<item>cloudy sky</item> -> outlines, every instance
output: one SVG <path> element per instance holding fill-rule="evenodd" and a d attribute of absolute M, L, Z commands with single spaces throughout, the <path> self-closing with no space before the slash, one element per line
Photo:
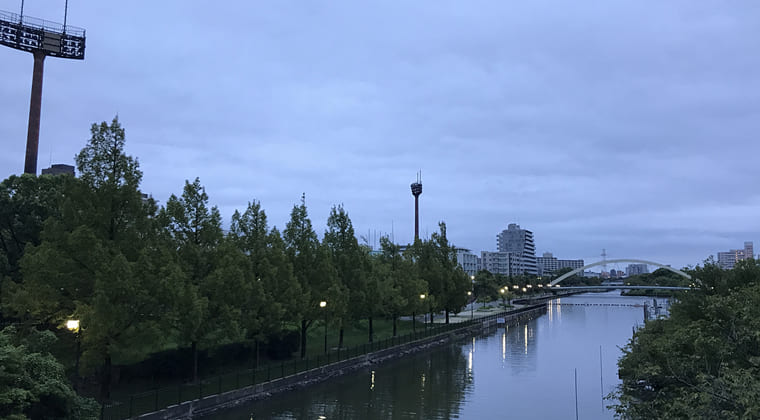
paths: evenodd
<path fill-rule="evenodd" d="M 139 159 L 144 175 L 143 189 L 162 202 L 181 191 L 186 179 L 199 178 L 226 220 L 253 199 L 260 200 L 272 224 L 282 229 L 303 192 L 315 227 L 321 236 L 331 205 L 344 204 L 359 234 L 371 237 L 393 233 L 395 241 L 405 243 L 413 238 L 413 201 L 409 186 L 422 170 L 421 234 L 429 235 L 445 220 L 452 243 L 475 250 L 496 250 L 495 234 L 514 222 L 534 232 L 538 253 L 597 261 L 603 247 L 610 258 L 644 258 L 679 266 L 696 264 L 717 251 L 741 247 L 744 240 L 760 241 L 760 152 L 760 1 L 743 1 L 451 1 L 243 1 L 209 2 L 163 1 L 97 2 L 70 0 L 68 23 L 87 29 L 86 60 L 46 59 L 38 169 L 53 163 L 73 163 L 73 156 L 87 143 L 90 124 L 118 117 L 127 131 L 127 152 Z M 0 179 L 23 171 L 33 56 L 4 47 L 0 51 Z M 25 14 L 62 22 L 63 0 L 26 0 Z M 0 9 L 18 13 L 21 0 L 0 0 Z"/>

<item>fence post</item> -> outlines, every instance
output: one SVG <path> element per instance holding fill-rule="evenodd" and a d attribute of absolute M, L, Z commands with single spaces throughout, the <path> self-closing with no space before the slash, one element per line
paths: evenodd
<path fill-rule="evenodd" d="M 179 384 L 178 387 L 178 394 L 177 405 L 180 405 L 182 401 L 182 384 Z"/>
<path fill-rule="evenodd" d="M 216 394 L 221 394 L 222 384 L 222 375 L 219 376 L 218 385 L 218 393 Z"/>
<path fill-rule="evenodd" d="M 160 390 L 156 390 L 155 394 L 155 398 L 154 411 L 158 411 L 159 392 L 159 391 Z"/>
<path fill-rule="evenodd" d="M 132 395 L 130 395 L 129 404 L 129 417 L 131 418 L 133 415 L 133 404 L 134 396 Z"/>
<path fill-rule="evenodd" d="M 252 369 L 252 387 L 254 387 L 256 383 L 256 368 Z"/>
<path fill-rule="evenodd" d="M 285 378 L 285 367 L 284 360 L 281 364 L 281 377 Z"/>
<path fill-rule="evenodd" d="M 297 365 L 298 359 L 294 359 L 294 366 L 293 373 L 294 375 L 297 374 Z"/>
<path fill-rule="evenodd" d="M 202 399 L 202 380 L 199 380 L 198 397 L 199 400 Z"/>
<path fill-rule="evenodd" d="M 270 381 L 271 379 L 271 364 L 270 362 L 267 366 L 267 381 Z"/>

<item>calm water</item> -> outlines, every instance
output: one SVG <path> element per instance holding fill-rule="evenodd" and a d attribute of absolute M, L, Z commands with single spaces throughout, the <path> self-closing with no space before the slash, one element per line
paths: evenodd
<path fill-rule="evenodd" d="M 217 413 L 213 419 L 469 419 L 575 419 L 575 373 L 577 369 L 578 411 L 580 420 L 614 418 L 602 398 L 618 384 L 616 362 L 635 325 L 643 323 L 643 308 L 630 306 L 603 306 L 608 304 L 631 305 L 651 302 L 651 298 L 619 297 L 619 291 L 601 294 L 585 294 L 557 300 L 550 304 L 545 315 L 517 326 L 495 329 L 485 335 L 343 377 L 302 390 Z"/>

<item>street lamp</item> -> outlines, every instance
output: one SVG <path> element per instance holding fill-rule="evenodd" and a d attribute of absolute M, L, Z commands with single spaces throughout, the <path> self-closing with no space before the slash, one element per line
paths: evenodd
<path fill-rule="evenodd" d="M 66 328 L 73 332 L 75 335 L 76 340 L 75 363 L 75 373 L 74 388 L 76 391 L 78 387 L 79 377 L 79 372 L 80 350 L 81 345 L 80 334 L 80 321 L 71 319 L 66 322 Z"/>
<path fill-rule="evenodd" d="M 426 323 L 427 325 L 427 314 L 425 311 L 424 320 L 425 328 L 427 328 Z M 426 295 L 424 294 L 420 294 L 420 298 L 423 302 L 426 297 Z M 425 310 L 423 306 L 423 311 Z"/>
<path fill-rule="evenodd" d="M 324 312 L 324 347 L 325 355 L 327 352 L 327 314 L 326 309 Z M 320 301 L 319 305 L 321 309 L 325 309 L 326 307 L 328 302 L 324 301 Z"/>
<path fill-rule="evenodd" d="M 469 302 L 471 309 L 471 320 L 473 319 L 474 315 L 474 301 L 470 302 Z M 470 300 L 472 296 L 472 291 L 468 291 L 467 294 L 469 298 L 470 296 Z"/>

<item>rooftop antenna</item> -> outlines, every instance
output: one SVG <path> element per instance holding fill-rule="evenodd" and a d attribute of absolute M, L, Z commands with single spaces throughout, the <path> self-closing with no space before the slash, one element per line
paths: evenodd
<path fill-rule="evenodd" d="M 24 16 L 24 0 L 22 0 L 20 14 L 13 13 L 0 10 L 0 44 L 19 50 L 32 53 L 34 59 L 30 105 L 24 173 L 36 174 L 38 154 L 41 111 L 43 73 L 45 56 L 50 56 L 71 59 L 84 59 L 85 41 L 85 30 L 80 28 L 67 26 L 67 18 L 68 0 L 65 3 L 63 24 L 47 21 L 32 17 Z"/>

